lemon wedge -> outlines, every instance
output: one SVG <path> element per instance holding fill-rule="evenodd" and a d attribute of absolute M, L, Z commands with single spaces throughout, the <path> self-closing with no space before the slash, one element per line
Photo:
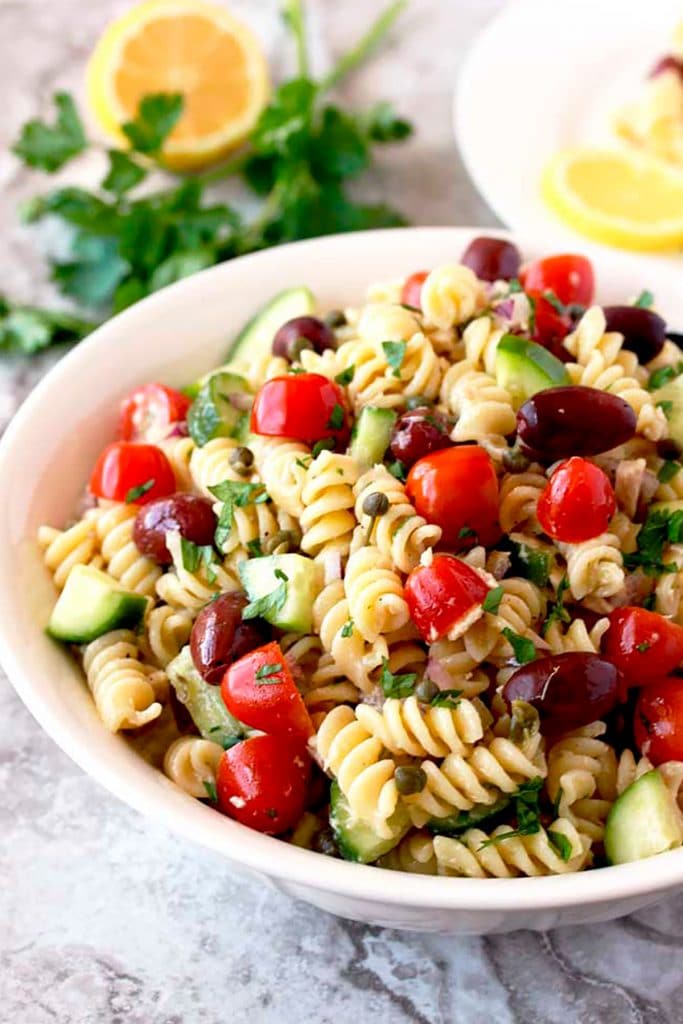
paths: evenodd
<path fill-rule="evenodd" d="M 87 75 L 87 94 L 92 111 L 103 130 L 120 145 L 126 142 L 119 125 L 135 117 L 140 100 L 147 95 L 163 92 L 181 93 L 184 98 L 183 113 L 164 146 L 163 159 L 172 170 L 195 170 L 219 159 L 246 139 L 266 103 L 270 92 L 266 61 L 256 39 L 245 25 L 234 18 L 225 8 L 200 0 L 145 0 L 106 27 L 90 59 Z"/>
<path fill-rule="evenodd" d="M 577 231 L 592 239 L 620 248 L 648 251 L 670 250 L 683 247 L 683 174 L 657 160 L 629 150 L 606 150 L 583 148 L 562 151 L 553 158 L 544 170 L 541 186 L 544 199 L 554 211 Z"/>

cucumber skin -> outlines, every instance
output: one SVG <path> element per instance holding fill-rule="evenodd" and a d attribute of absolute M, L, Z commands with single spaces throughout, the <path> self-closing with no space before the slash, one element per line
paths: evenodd
<path fill-rule="evenodd" d="M 186 708 L 203 738 L 218 743 L 226 748 L 247 735 L 250 730 L 228 711 L 221 698 L 220 687 L 209 684 L 200 676 L 193 663 L 188 644 L 167 667 L 166 672 L 178 699 Z"/>
<path fill-rule="evenodd" d="M 143 618 L 147 605 L 147 599 L 141 596 L 141 603 L 137 599 L 141 595 L 124 595 L 136 598 L 135 604 L 128 602 L 124 605 L 120 605 L 118 610 L 112 610 L 108 618 L 100 620 L 97 626 L 80 630 L 56 627 L 52 623 L 52 617 L 46 629 L 46 633 L 52 638 L 61 642 L 77 644 L 88 644 L 108 632 L 119 629 L 135 629 Z"/>
<path fill-rule="evenodd" d="M 397 414 L 393 410 L 367 406 L 362 408 L 351 439 L 350 453 L 355 462 L 363 468 L 370 468 L 383 460 L 391 439 L 393 428 L 398 418 Z"/>
<path fill-rule="evenodd" d="M 89 643 L 107 632 L 117 629 L 137 627 L 147 611 L 148 600 L 145 596 L 128 591 L 102 571 L 86 565 L 76 565 L 71 569 L 65 585 L 53 609 L 46 631 L 49 636 L 62 642 L 78 644 Z"/>
<path fill-rule="evenodd" d="M 680 817 L 673 798 L 659 772 L 655 769 L 644 775 L 628 786 L 611 807 L 606 821 L 604 843 L 606 856 L 609 864 L 627 863 L 647 858 L 681 845 L 683 838 Z M 661 842 L 655 842 L 655 836 L 661 837 Z M 652 828 L 653 824 L 657 826 L 656 834 Z"/>
<path fill-rule="evenodd" d="M 673 401 L 673 408 L 667 417 L 670 437 L 678 446 L 683 447 L 683 376 L 679 376 L 654 392 L 652 396 L 653 402 L 666 401 Z"/>
<path fill-rule="evenodd" d="M 253 316 L 241 330 L 230 346 L 227 356 L 227 360 L 236 360 L 242 355 L 249 356 L 255 358 L 260 354 L 252 349 L 250 353 L 246 351 L 247 346 L 256 341 L 256 348 L 265 347 L 256 333 L 262 325 L 268 323 L 268 318 L 272 317 L 280 305 L 285 306 L 288 314 L 279 322 L 278 327 L 288 320 L 298 316 L 309 315 L 313 313 L 315 308 L 315 300 L 312 292 L 305 286 L 296 286 L 282 291 L 277 294 L 259 310 Z M 267 340 L 267 346 L 270 351 L 274 330 Z M 293 302 L 294 299 L 300 299 L 300 302 Z"/>
<path fill-rule="evenodd" d="M 511 796 L 503 795 L 491 805 L 476 805 L 469 810 L 450 815 L 442 819 L 433 818 L 427 823 L 427 827 L 433 835 L 456 836 L 471 828 L 476 827 L 499 814 L 507 808 L 511 802 Z"/>
<path fill-rule="evenodd" d="M 505 388 L 511 393 L 516 405 L 520 405 L 538 392 L 551 387 L 570 385 L 571 381 L 563 363 L 546 349 L 534 342 L 512 335 L 503 335 L 496 350 L 495 373 L 497 383 Z"/>
<path fill-rule="evenodd" d="M 288 577 L 287 586 L 287 596 L 283 607 L 273 614 L 264 616 L 271 624 L 287 632 L 310 633 L 312 628 L 312 611 L 314 602 L 320 591 L 320 569 L 314 561 L 306 556 L 294 553 L 290 554 L 262 556 L 244 561 L 239 565 L 240 580 L 251 602 L 256 600 L 275 590 L 281 581 L 275 576 L 275 570 L 280 569 Z M 269 589 L 262 589 L 259 582 L 263 579 L 267 580 Z"/>
<path fill-rule="evenodd" d="M 410 828 L 410 822 L 404 808 L 400 807 L 391 820 L 396 819 L 396 829 L 391 838 L 381 838 L 374 835 L 370 826 L 360 822 L 350 825 L 350 816 L 347 802 L 336 780 L 331 783 L 330 798 L 330 812 L 329 819 L 339 851 L 344 859 L 352 862 L 365 864 L 372 863 L 395 847 Z"/>

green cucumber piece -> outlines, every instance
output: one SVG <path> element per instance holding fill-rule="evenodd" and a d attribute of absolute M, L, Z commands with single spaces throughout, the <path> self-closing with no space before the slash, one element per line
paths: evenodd
<path fill-rule="evenodd" d="M 651 394 L 655 404 L 666 403 L 661 407 L 665 409 L 669 430 L 669 436 L 679 447 L 683 449 L 683 376 L 679 376 Z"/>
<path fill-rule="evenodd" d="M 359 466 L 363 468 L 369 468 L 382 461 L 390 442 L 392 431 L 398 417 L 394 411 L 389 409 L 368 406 L 362 408 L 354 428 L 351 444 L 350 454 Z"/>
<path fill-rule="evenodd" d="M 218 743 L 227 749 L 249 734 L 249 729 L 228 711 L 221 697 L 221 688 L 206 682 L 198 672 L 193 662 L 189 645 L 187 645 L 167 667 L 166 671 L 171 684 L 179 701 L 184 704 L 203 738 Z"/>
<path fill-rule="evenodd" d="M 493 804 L 476 804 L 468 811 L 463 811 L 455 813 L 443 818 L 433 818 L 428 822 L 427 827 L 433 834 L 451 836 L 458 835 L 470 828 L 479 827 L 481 823 L 485 822 L 506 810 L 511 801 L 511 796 L 502 794 Z"/>
<path fill-rule="evenodd" d="M 116 629 L 137 627 L 146 612 L 148 600 L 145 596 L 127 591 L 106 573 L 87 565 L 76 565 L 70 571 L 63 589 L 52 612 L 47 628 L 48 634 L 58 640 L 78 644 L 89 643 L 105 633 Z"/>
<path fill-rule="evenodd" d="M 552 387 L 571 384 L 571 380 L 563 363 L 542 346 L 536 343 L 514 335 L 504 335 L 500 340 L 496 349 L 495 362 L 495 372 L 497 383 L 508 390 L 512 398 L 515 408 L 519 408 L 524 402 L 538 392 Z"/>
<path fill-rule="evenodd" d="M 249 411 L 243 407 L 253 399 L 247 383 L 243 377 L 233 373 L 218 371 L 212 375 L 201 387 L 189 410 L 187 419 L 190 436 L 197 446 L 202 447 L 209 441 L 218 437 L 233 437 L 241 440 L 243 435 L 248 431 Z"/>
<path fill-rule="evenodd" d="M 681 846 L 683 841 L 683 832 L 680 813 L 672 795 L 658 771 L 655 769 L 643 775 L 629 786 L 613 804 L 607 817 L 604 840 L 605 852 L 610 864 L 619 864 L 639 860 Z"/>
<path fill-rule="evenodd" d="M 288 632 L 307 633 L 312 632 L 312 616 L 313 604 L 321 589 L 322 584 L 320 568 L 312 559 L 300 554 L 285 554 L 257 557 L 243 561 L 239 566 L 240 579 L 251 603 L 275 594 L 279 587 L 284 587 L 284 601 L 279 608 L 276 602 L 272 602 L 270 607 L 264 606 L 260 616 L 273 625 Z M 285 577 L 276 575 L 276 571 Z"/>
<path fill-rule="evenodd" d="M 236 337 L 228 351 L 228 359 L 237 365 L 247 366 L 265 356 L 271 351 L 273 339 L 277 331 L 285 322 L 296 317 L 313 314 L 315 310 L 315 299 L 310 289 L 303 285 L 285 290 L 279 293 L 257 312 Z"/>
<path fill-rule="evenodd" d="M 329 821 L 339 850 L 344 859 L 365 864 L 373 862 L 396 846 L 410 828 L 410 821 L 404 805 L 399 805 L 388 822 L 392 833 L 389 838 L 379 837 L 369 824 L 353 817 L 348 803 L 337 782 L 333 781 L 331 785 Z"/>

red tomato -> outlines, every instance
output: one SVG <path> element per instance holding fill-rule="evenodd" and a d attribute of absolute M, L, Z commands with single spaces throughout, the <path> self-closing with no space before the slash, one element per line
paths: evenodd
<path fill-rule="evenodd" d="M 263 833 L 277 835 L 294 826 L 305 808 L 311 764 L 309 755 L 301 745 L 294 745 L 281 736 L 259 735 L 242 741 L 224 753 L 219 763 L 216 784 L 218 807 L 225 814 L 245 825 Z"/>
<path fill-rule="evenodd" d="M 565 305 L 576 304 L 587 306 L 592 302 L 594 291 L 594 274 L 591 262 L 584 256 L 573 254 L 559 254 L 530 262 L 521 272 L 520 279 L 525 291 L 532 295 L 540 295 L 549 290 Z"/>
<path fill-rule="evenodd" d="M 255 398 L 251 416 L 251 430 L 258 434 L 291 438 L 310 444 L 332 437 L 338 447 L 346 445 L 350 435 L 348 414 L 342 388 L 322 375 L 311 373 L 274 377 L 262 386 Z"/>
<path fill-rule="evenodd" d="M 444 544 L 450 547 L 470 547 L 473 540 L 487 546 L 493 545 L 502 535 L 498 522 L 499 501 L 497 476 L 492 460 L 484 449 L 474 443 L 436 451 L 418 460 L 412 467 L 407 478 L 406 489 L 419 514 L 432 523 L 438 524 L 442 528 Z"/>
<path fill-rule="evenodd" d="M 683 679 L 669 678 L 647 686 L 640 693 L 635 713 L 634 726 L 635 740 L 642 754 L 650 759 L 655 766 L 670 760 L 683 760 Z"/>
<path fill-rule="evenodd" d="M 231 665 L 224 675 L 221 686 L 222 698 L 229 711 L 238 719 L 253 728 L 272 734 L 285 735 L 305 743 L 314 731 L 310 717 L 293 679 L 278 643 L 273 642 L 249 652 Z"/>
<path fill-rule="evenodd" d="M 182 422 L 186 419 L 191 400 L 179 392 L 158 383 L 151 383 L 137 388 L 126 397 L 121 403 L 119 433 L 122 440 L 157 441 L 169 436 L 175 424 Z"/>
<path fill-rule="evenodd" d="M 89 486 L 92 493 L 97 497 L 122 502 L 128 500 L 137 504 L 143 504 L 174 493 L 176 485 L 173 469 L 163 451 L 154 445 L 120 441 L 108 445 L 101 453 L 92 472 Z M 139 488 L 139 493 L 129 493 Z"/>
<path fill-rule="evenodd" d="M 431 643 L 450 632 L 458 623 L 464 623 L 483 602 L 490 588 L 483 578 L 469 565 L 452 555 L 435 554 L 430 565 L 417 567 L 410 573 L 405 586 L 405 594 L 411 617 L 425 641 Z"/>
<path fill-rule="evenodd" d="M 614 610 L 610 615 L 610 627 L 605 636 L 604 654 L 621 672 L 627 686 L 640 686 L 659 681 L 676 668 L 683 660 L 683 627 L 666 619 L 660 614 L 638 607 L 625 607 Z"/>
<path fill-rule="evenodd" d="M 548 349 L 558 358 L 566 362 L 571 360 L 570 353 L 562 346 L 562 341 L 572 329 L 572 323 L 569 316 L 559 313 L 546 298 L 538 295 L 535 299 L 535 312 L 534 329 L 530 336 L 535 341 Z"/>
<path fill-rule="evenodd" d="M 401 295 L 401 303 L 417 309 L 421 309 L 421 297 L 422 287 L 430 271 L 418 271 L 409 276 L 404 283 Z"/>
<path fill-rule="evenodd" d="M 544 531 L 555 540 L 567 543 L 577 543 L 596 537 L 605 531 L 616 508 L 614 492 L 609 480 L 603 470 L 583 458 L 573 457 L 563 463 L 556 469 L 538 501 L 537 512 L 539 521 Z"/>

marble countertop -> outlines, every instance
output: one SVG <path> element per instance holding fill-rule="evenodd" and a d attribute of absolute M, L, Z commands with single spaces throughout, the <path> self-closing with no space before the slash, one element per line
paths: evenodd
<path fill-rule="evenodd" d="M 338 920 L 229 873 L 218 857 L 181 841 L 122 805 L 82 773 L 37 726 L 0 673 L 0 1020 L 13 1024 L 239 1024 L 276 1024 L 292 1016 L 301 1024 L 334 1024 L 346 1018 L 383 1024 L 474 1024 L 485 1016 L 501 1024 L 533 1021 L 537 1024 L 674 1024 L 683 1021 L 683 896 L 618 922 L 541 934 L 527 932 L 484 938 L 447 938 L 388 931 Z M 346 86 L 346 96 L 361 105 L 386 96 L 417 123 L 419 131 L 410 144 L 383 155 L 380 169 L 368 183 L 369 193 L 383 191 L 418 224 L 496 224 L 469 181 L 451 139 L 450 102 L 458 66 L 470 40 L 502 4 L 501 0 L 414 0 L 400 27 L 379 57 Z M 35 239 L 17 223 L 17 203 L 44 184 L 5 154 L 21 122 L 47 108 L 49 95 L 58 87 L 80 91 L 87 53 L 105 21 L 129 4 L 113 0 L 5 0 L 0 5 L 0 83 L 5 113 L 0 126 L 0 208 L 3 291 L 26 300 L 44 301 L 52 297 Z M 382 6 L 382 0 L 309 0 L 316 65 L 322 68 Z M 5 361 L 0 365 L 0 429 L 54 358 L 47 355 L 33 362 Z M 232 0 L 231 7 L 245 15 L 265 40 L 276 67 L 287 68 L 276 0 Z"/>

